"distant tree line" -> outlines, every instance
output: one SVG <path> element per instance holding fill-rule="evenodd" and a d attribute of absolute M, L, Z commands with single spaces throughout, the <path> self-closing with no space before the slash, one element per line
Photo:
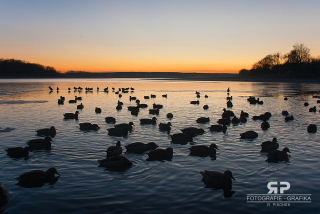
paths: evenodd
<path fill-rule="evenodd" d="M 239 73 L 239 76 L 243 76 L 256 77 L 260 76 L 283 77 L 320 77 L 320 57 L 315 58 L 310 56 L 310 49 L 303 45 L 298 43 L 293 46 L 293 50 L 286 54 L 276 53 L 270 54 L 266 56 L 258 62 L 254 63 L 251 70 L 242 69 Z"/>
<path fill-rule="evenodd" d="M 58 72 L 53 68 L 54 67 L 39 65 L 41 64 L 31 63 L 24 61 L 12 59 L 5 59 L 1 58 L 0 61 L 0 78 L 57 78 L 63 76 Z"/>

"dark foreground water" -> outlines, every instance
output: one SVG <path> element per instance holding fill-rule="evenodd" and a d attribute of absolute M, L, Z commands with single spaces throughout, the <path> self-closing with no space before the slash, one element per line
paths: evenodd
<path fill-rule="evenodd" d="M 10 193 L 10 202 L 0 209 L 4 213 L 213 213 L 319 213 L 320 172 L 319 161 L 320 142 L 318 133 L 312 134 L 307 133 L 307 125 L 313 123 L 319 126 L 319 108 L 316 113 L 308 112 L 310 107 L 319 106 L 316 99 L 307 91 L 320 91 L 320 85 L 279 83 L 215 82 L 204 82 L 122 79 L 97 79 L 73 80 L 0 80 L 0 131 L 10 127 L 15 129 L 8 132 L 0 132 L 0 180 Z M 110 171 L 98 166 L 97 160 L 105 157 L 107 148 L 115 144 L 119 139 L 123 146 L 133 142 L 155 142 L 162 148 L 172 147 L 174 152 L 172 161 L 146 161 L 148 155 L 123 154 L 134 163 L 131 169 L 121 172 Z M 171 134 L 180 132 L 182 128 L 192 126 L 205 129 L 205 133 L 194 138 L 194 142 L 186 145 L 172 144 L 168 133 L 159 131 L 157 124 L 140 126 L 139 119 L 152 117 L 146 109 L 142 109 L 138 116 L 132 116 L 126 107 L 135 105 L 134 101 L 129 102 L 129 96 L 135 96 L 151 107 L 153 103 L 164 105 L 157 117 L 158 123 L 171 121 L 172 125 Z M 53 138 L 53 147 L 51 151 L 32 152 L 29 159 L 12 159 L 6 155 L 5 148 L 17 146 L 26 146 L 27 140 L 37 138 L 34 130 L 55 126 L 58 134 Z M 291 187 L 284 194 L 311 194 L 311 201 L 305 203 L 294 201 L 279 204 L 255 203 L 247 203 L 247 194 L 268 194 L 267 183 L 272 182 L 288 181 Z M 233 110 L 238 117 L 242 109 L 251 115 L 247 123 L 228 127 L 227 134 L 210 132 L 208 127 L 216 123 L 226 105 L 227 87 L 233 99 Z M 34 169 L 46 170 L 51 167 L 56 167 L 61 176 L 55 185 L 46 184 L 39 188 L 24 188 L 17 185 L 16 176 Z M 225 198 L 222 190 L 215 190 L 205 187 L 199 172 L 205 170 L 214 170 L 222 172 L 229 169 L 235 178 L 232 197 Z M 290 162 L 267 163 L 265 154 L 260 152 L 262 142 L 272 139 L 276 136 L 281 148 L 288 147 L 291 152 Z M 108 136 L 107 128 L 114 126 L 105 122 L 105 116 L 113 116 L 120 123 L 132 121 L 135 125 L 132 133 L 126 138 Z M 210 145 L 214 141 L 219 149 L 216 159 L 189 156 L 188 146 L 195 145 Z M 76 112 L 76 105 L 67 102 L 75 96 L 81 96 L 84 109 L 80 110 L 79 121 L 62 119 L 65 112 Z M 272 116 L 269 121 L 271 127 L 264 132 L 260 127 L 261 121 L 252 121 L 252 116 L 261 114 L 267 111 L 271 112 Z M 87 132 L 81 131 L 78 125 L 83 122 L 98 123 L 100 130 Z M 254 141 L 240 140 L 240 133 L 253 129 L 260 135 Z M 120 99 L 110 88 L 135 87 L 134 92 L 125 94 Z M 67 87 L 94 87 L 94 92 L 68 92 Z M 255 96 L 264 101 L 264 105 L 250 105 L 247 101 L 248 96 Z M 294 116 L 295 120 L 286 123 L 281 113 L 284 109 Z M 196 124 L 197 117 L 210 117 L 210 124 Z M 200 91 L 199 105 L 191 105 L 190 101 L 197 100 L 195 91 Z M 124 103 L 122 111 L 115 110 L 118 99 Z M 66 96 L 65 105 L 58 105 L 57 101 L 60 96 Z M 155 94 L 156 98 L 145 100 L 142 96 Z M 61 90 L 49 93 L 48 85 Z M 101 114 L 95 114 L 95 106 L 103 109 Z M 174 119 L 168 120 L 165 115 L 171 111 Z M 102 91 L 104 87 L 109 87 L 109 94 Z M 208 111 L 202 108 L 204 104 L 210 105 Z M 304 106 L 304 102 L 309 102 L 309 107 Z M 161 94 L 167 94 L 167 98 L 163 98 Z M 100 92 L 95 89 L 98 85 Z"/>

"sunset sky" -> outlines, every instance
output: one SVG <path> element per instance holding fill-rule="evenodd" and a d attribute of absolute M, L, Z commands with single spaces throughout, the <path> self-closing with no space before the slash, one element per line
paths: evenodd
<path fill-rule="evenodd" d="M 253 64 L 269 54 L 280 52 L 284 54 L 293 49 L 293 44 L 302 43 L 311 50 L 311 55 L 315 57 L 320 55 L 320 0 L 271 0 L 267 1 L 247 0 L 227 0 L 223 1 L 209 0 L 90 0 L 56 0 L 52 1 L 32 0 L 0 0 L 0 58 L 14 58 L 53 67 L 58 71 L 64 72 L 71 70 L 96 72 L 111 71 L 158 71 L 238 73 L 243 68 L 250 69 Z"/>

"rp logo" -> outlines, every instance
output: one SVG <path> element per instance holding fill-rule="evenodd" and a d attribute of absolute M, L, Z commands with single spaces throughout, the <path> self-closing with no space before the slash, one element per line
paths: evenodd
<path fill-rule="evenodd" d="M 269 190 L 268 194 L 273 193 L 277 194 L 278 192 L 278 182 L 269 182 L 267 186 Z M 285 181 L 281 182 L 280 183 L 280 193 L 284 193 L 284 190 L 289 190 L 290 188 L 290 183 Z M 281 185 L 285 185 L 285 187 L 281 187 Z M 277 185 L 275 187 L 271 186 L 273 185 Z"/>

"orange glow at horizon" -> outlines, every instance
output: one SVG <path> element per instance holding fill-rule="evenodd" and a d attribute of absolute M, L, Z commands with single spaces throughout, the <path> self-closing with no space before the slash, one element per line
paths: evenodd
<path fill-rule="evenodd" d="M 171 72 L 194 73 L 238 73 L 242 69 L 251 69 L 251 64 L 250 62 L 246 64 L 242 62 L 232 64 L 225 62 L 217 63 L 219 62 L 214 62 L 210 63 L 206 62 L 187 61 L 181 60 L 180 62 L 168 61 L 170 62 L 162 61 L 151 61 L 153 60 L 145 61 L 122 60 L 110 59 L 112 60 L 100 59 L 72 60 L 64 59 L 61 63 L 61 59 L 48 59 L 36 60 L 36 58 L 32 59 L 13 58 L 27 61 L 27 62 L 39 64 L 46 66 L 54 67 L 56 71 L 63 73 L 70 71 L 98 72 Z"/>

